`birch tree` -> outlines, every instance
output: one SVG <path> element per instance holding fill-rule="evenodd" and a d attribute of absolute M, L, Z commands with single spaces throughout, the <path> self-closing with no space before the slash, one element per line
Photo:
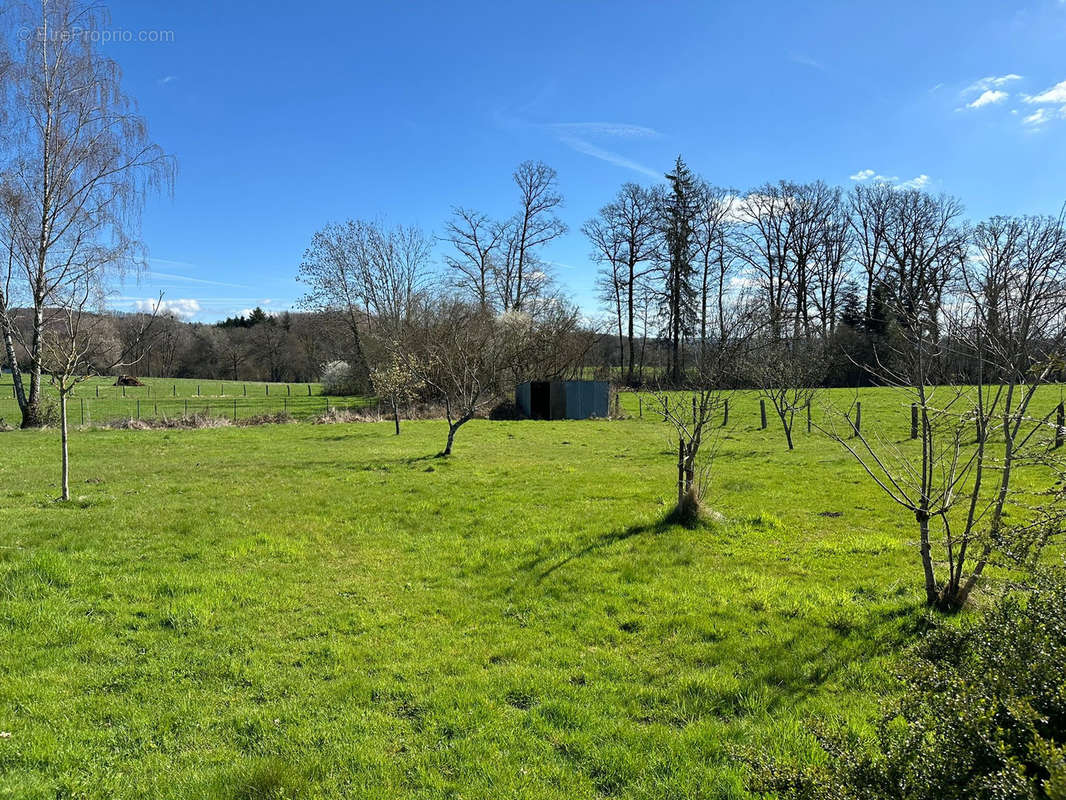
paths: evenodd
<path fill-rule="evenodd" d="M 30 31 L 10 65 L 5 106 L 9 127 L 9 147 L 0 177 L 5 183 L 7 250 L 11 271 L 23 285 L 31 316 L 30 333 L 25 345 L 29 363 L 29 387 L 18 395 L 24 428 L 42 424 L 43 344 L 50 300 L 84 272 L 86 258 L 97 260 L 106 251 L 106 267 L 115 274 L 144 264 L 144 248 L 138 240 L 141 210 L 147 193 L 172 186 L 175 167 L 173 159 L 151 140 L 145 120 L 136 111 L 134 101 L 123 91 L 119 66 L 96 50 L 100 8 L 78 0 L 36 0 L 19 5 L 15 11 L 22 29 Z M 18 328 L 4 323 L 5 350 L 10 360 L 9 341 Z"/>

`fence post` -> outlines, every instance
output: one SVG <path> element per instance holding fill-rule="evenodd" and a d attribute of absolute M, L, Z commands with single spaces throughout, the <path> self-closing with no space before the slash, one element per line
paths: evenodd
<path fill-rule="evenodd" d="M 154 406 L 153 410 L 153 414 L 154 418 L 158 419 L 159 416 L 158 411 L 158 403 L 155 403 Z"/>
<path fill-rule="evenodd" d="M 199 383 L 197 386 L 197 397 L 200 397 L 201 395 L 201 391 Z"/>
<path fill-rule="evenodd" d="M 176 384 L 172 384 L 172 396 L 176 397 Z"/>
<path fill-rule="evenodd" d="M 1056 426 L 1055 440 L 1054 448 L 1061 448 L 1066 440 L 1066 407 L 1062 401 L 1057 407 L 1056 416 Z"/>
<path fill-rule="evenodd" d="M 265 396 L 268 397 L 269 397 L 269 384 L 265 384 Z"/>
<path fill-rule="evenodd" d="M 126 396 L 126 388 L 124 384 L 121 388 L 122 397 L 125 398 Z"/>
<path fill-rule="evenodd" d="M 291 385 L 287 384 L 286 387 L 287 392 L 286 397 L 291 396 Z"/>
<path fill-rule="evenodd" d="M 806 413 L 807 431 L 809 435 L 812 431 L 811 402 L 809 399 L 806 404 Z"/>
<path fill-rule="evenodd" d="M 85 425 L 85 402 L 84 398 L 80 398 L 81 420 L 81 425 Z"/>
<path fill-rule="evenodd" d="M 140 412 L 141 402 L 140 398 L 137 398 L 136 403 L 136 419 L 140 420 Z"/>
<path fill-rule="evenodd" d="M 767 420 L 765 403 L 765 399 L 760 399 L 760 420 L 761 422 L 760 429 L 765 430 L 767 427 Z"/>
<path fill-rule="evenodd" d="M 724 401 L 724 412 L 722 426 L 725 427 L 728 425 L 729 413 L 729 400 L 727 397 Z"/>
<path fill-rule="evenodd" d="M 100 388 L 98 384 L 95 388 L 96 397 L 99 398 L 99 390 Z M 13 388 L 13 397 L 14 395 L 14 386 Z"/>
<path fill-rule="evenodd" d="M 910 437 L 912 440 L 918 438 L 918 408 L 916 403 L 911 403 L 911 430 Z"/>
<path fill-rule="evenodd" d="M 224 397 L 225 396 L 224 387 L 224 383 L 220 383 L 220 396 Z"/>
<path fill-rule="evenodd" d="M 246 396 L 247 396 L 247 385 L 245 384 L 243 384 L 243 395 Z"/>
<path fill-rule="evenodd" d="M 307 385 L 308 395 L 310 397 L 312 395 L 311 386 L 310 384 Z"/>

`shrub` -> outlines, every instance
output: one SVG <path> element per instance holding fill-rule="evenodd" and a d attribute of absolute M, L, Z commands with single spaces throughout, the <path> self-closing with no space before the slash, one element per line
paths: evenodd
<path fill-rule="evenodd" d="M 981 618 L 958 627 L 941 621 L 912 651 L 901 669 L 899 698 L 887 705 L 870 742 L 841 729 L 814 732 L 827 758 L 818 765 L 784 764 L 763 756 L 754 758 L 757 791 L 776 792 L 781 796 L 809 800 L 871 800 L 878 798 L 929 800 L 983 799 L 1017 800 L 1066 798 L 1066 585 L 1060 577 L 1043 576 L 1029 592 L 1003 598 Z"/>
<path fill-rule="evenodd" d="M 323 386 L 323 393 L 330 396 L 345 396 L 359 394 L 359 389 L 355 373 L 346 361 L 333 361 L 324 365 L 322 369 L 321 382 Z"/>

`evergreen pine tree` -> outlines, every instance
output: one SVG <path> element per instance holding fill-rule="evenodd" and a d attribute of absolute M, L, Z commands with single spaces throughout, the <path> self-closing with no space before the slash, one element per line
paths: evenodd
<path fill-rule="evenodd" d="M 696 275 L 693 263 L 695 245 L 694 231 L 699 208 L 699 192 L 696 178 L 679 155 L 673 171 L 666 175 L 670 185 L 663 208 L 663 225 L 668 257 L 664 302 L 670 346 L 669 373 L 674 384 L 680 383 L 683 371 L 682 345 L 685 337 L 692 335 L 697 321 L 697 302 Z"/>

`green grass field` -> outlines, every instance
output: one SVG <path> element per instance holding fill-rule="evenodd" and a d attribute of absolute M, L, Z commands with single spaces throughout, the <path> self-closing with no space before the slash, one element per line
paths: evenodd
<path fill-rule="evenodd" d="M 444 443 L 444 422 L 412 422 L 395 438 L 388 424 L 288 425 L 182 431 L 84 431 L 72 437 L 74 502 L 57 505 L 58 435 L 54 430 L 0 434 L 0 798 L 716 798 L 745 797 L 742 749 L 760 747 L 811 757 L 804 722 L 819 715 L 862 725 L 874 714 L 894 659 L 923 626 L 918 560 L 909 519 L 894 510 L 842 450 L 821 435 L 800 433 L 790 454 L 776 425 L 758 431 L 757 399 L 741 394 L 722 438 L 709 502 L 725 519 L 695 532 L 661 523 L 672 501 L 675 446 L 660 418 L 578 422 L 471 422 L 460 431 L 451 459 L 434 458 Z M 910 412 L 887 392 L 862 393 L 864 424 L 905 440 Z"/>
<path fill-rule="evenodd" d="M 194 414 L 242 419 L 285 411 L 298 419 L 322 414 L 327 408 L 361 408 L 376 402 L 368 397 L 324 397 L 321 384 L 296 384 L 161 378 L 143 378 L 144 387 L 115 387 L 115 377 L 95 377 L 87 380 L 76 388 L 70 404 L 70 421 L 76 425 L 104 424 L 125 419 L 171 418 Z M 0 375 L 0 419 L 17 426 L 20 416 L 10 374 Z M 45 378 L 46 393 L 54 393 Z"/>

